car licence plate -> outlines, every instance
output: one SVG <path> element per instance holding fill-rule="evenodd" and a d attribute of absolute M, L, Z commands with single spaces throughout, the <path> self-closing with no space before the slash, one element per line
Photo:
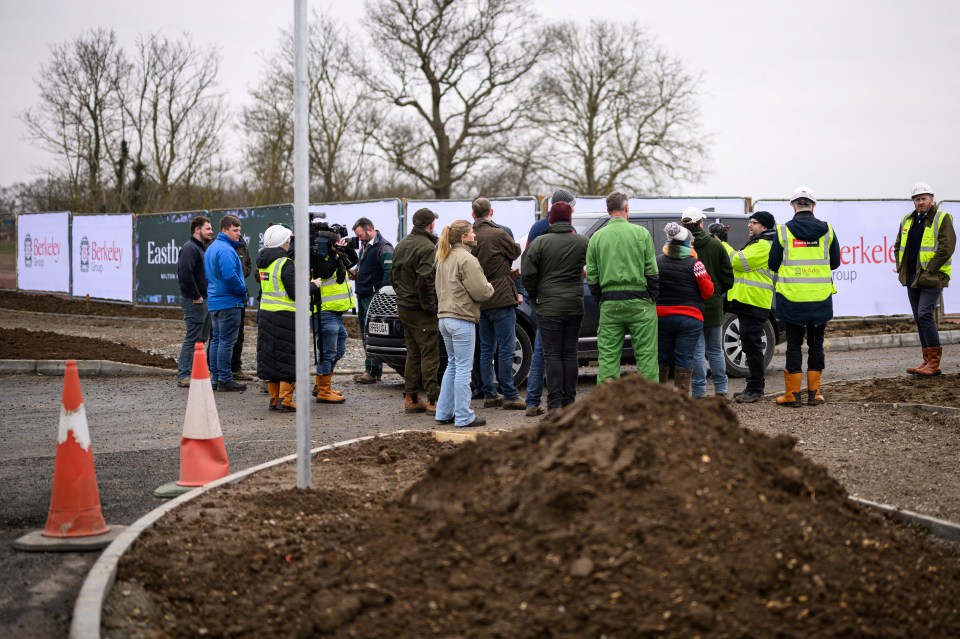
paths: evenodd
<path fill-rule="evenodd" d="M 376 322 L 372 321 L 368 323 L 368 331 L 370 334 L 383 335 L 389 335 L 390 333 L 388 324 L 383 322 Z"/>

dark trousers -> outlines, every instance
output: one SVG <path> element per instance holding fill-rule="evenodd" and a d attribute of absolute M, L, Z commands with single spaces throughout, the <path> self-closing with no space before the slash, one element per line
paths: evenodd
<path fill-rule="evenodd" d="M 822 371 L 825 366 L 825 356 L 823 347 L 826 322 L 818 326 L 809 321 L 806 325 L 802 325 L 787 323 L 786 328 L 787 342 L 786 367 L 787 373 L 802 373 L 802 346 L 805 334 L 808 347 L 807 371 Z"/>
<path fill-rule="evenodd" d="M 748 369 L 747 384 L 744 392 L 763 393 L 765 388 L 764 357 L 762 339 L 766 319 L 749 315 L 738 314 L 741 347 L 746 358 Z"/>
<path fill-rule="evenodd" d="M 567 406 L 575 402 L 578 373 L 577 344 L 583 315 L 552 317 L 539 315 L 537 319 L 543 348 L 548 393 L 547 406 L 552 410 Z"/>
<path fill-rule="evenodd" d="M 370 296 L 358 297 L 358 309 L 357 309 L 362 341 L 365 349 L 367 340 L 366 327 L 366 316 L 374 296 Z M 382 363 L 366 355 L 364 364 L 366 373 L 378 378 L 382 376 L 383 367 Z"/>
<path fill-rule="evenodd" d="M 437 315 L 419 310 L 398 308 L 398 315 L 403 325 L 406 354 L 404 369 L 404 386 L 406 394 L 425 393 L 429 400 L 435 402 L 439 396 L 440 388 L 438 381 L 439 359 L 439 328 Z"/>
<path fill-rule="evenodd" d="M 918 288 L 908 287 L 907 291 L 912 310 L 913 316 L 917 324 L 921 347 L 937 347 L 941 346 L 936 320 L 936 308 L 941 292 L 940 288 Z"/>
<path fill-rule="evenodd" d="M 240 313 L 240 321 L 238 337 L 234 347 L 231 362 L 231 371 L 235 373 L 242 371 L 242 352 L 244 341 L 245 308 L 241 306 Z"/>

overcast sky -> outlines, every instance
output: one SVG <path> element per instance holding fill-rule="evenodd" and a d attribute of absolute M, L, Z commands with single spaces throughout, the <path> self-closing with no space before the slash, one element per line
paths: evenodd
<path fill-rule="evenodd" d="M 960 36 L 960 3 L 953 0 L 795 0 L 776 2 L 757 0 L 644 2 L 616 0 L 537 0 L 533 4 L 541 14 L 554 20 L 637 19 L 665 47 L 703 77 L 701 101 L 703 130 L 713 139 L 709 173 L 701 183 L 680 185 L 663 195 L 785 197 L 799 184 L 809 184 L 821 198 L 905 198 L 916 180 L 929 181 L 939 199 L 960 199 Z M 114 0 L 6 0 L 0 10 L 0 186 L 34 177 L 38 168 L 51 164 L 51 158 L 23 139 L 24 130 L 16 115 L 39 99 L 34 80 L 49 57 L 49 44 L 67 41 L 96 26 L 116 29 L 122 45 L 131 45 L 139 33 L 160 32 L 174 37 L 187 31 L 198 45 L 215 44 L 222 53 L 220 84 L 234 110 L 239 110 L 259 75 L 262 54 L 275 48 L 280 28 L 292 24 L 293 0 L 166 0 L 151 3 Z M 308 7 L 326 7 L 360 32 L 362 2 L 313 0 Z"/>

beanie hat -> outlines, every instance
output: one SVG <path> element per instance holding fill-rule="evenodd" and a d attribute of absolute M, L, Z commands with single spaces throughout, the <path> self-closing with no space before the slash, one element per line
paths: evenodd
<path fill-rule="evenodd" d="M 690 231 L 675 222 L 669 222 L 664 228 L 668 241 L 688 244 L 691 235 Z"/>
<path fill-rule="evenodd" d="M 416 227 L 428 227 L 434 220 L 438 219 L 438 215 L 433 212 L 428 208 L 421 208 L 414 213 L 412 220 L 413 225 Z"/>
<path fill-rule="evenodd" d="M 569 192 L 563 189 L 557 189 L 551 197 L 551 203 L 563 202 L 568 203 L 571 207 L 576 205 L 576 197 Z"/>
<path fill-rule="evenodd" d="M 681 222 L 685 224 L 690 223 L 696 223 L 703 220 L 707 217 L 699 208 L 693 207 L 688 207 L 683 212 L 681 218 Z"/>
<path fill-rule="evenodd" d="M 265 248 L 274 248 L 282 246 L 290 239 L 293 234 L 291 230 L 280 224 L 275 224 L 267 229 L 264 234 L 263 244 Z"/>
<path fill-rule="evenodd" d="M 551 225 L 557 222 L 571 222 L 573 209 L 569 203 L 562 201 L 558 201 L 553 203 L 548 213 L 548 221 Z"/>
<path fill-rule="evenodd" d="M 772 229 L 777 225 L 774 217 L 771 213 L 764 211 L 758 211 L 751 214 L 750 219 L 756 220 L 759 223 L 768 229 Z"/>

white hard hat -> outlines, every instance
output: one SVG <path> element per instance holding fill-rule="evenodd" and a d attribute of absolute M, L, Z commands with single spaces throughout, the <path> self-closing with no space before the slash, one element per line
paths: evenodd
<path fill-rule="evenodd" d="M 682 212 L 681 220 L 684 224 L 689 222 L 695 223 L 705 219 L 706 215 L 698 208 L 694 207 L 688 207 Z"/>
<path fill-rule="evenodd" d="M 934 194 L 932 189 L 928 183 L 922 182 L 918 182 L 914 184 L 911 195 L 911 198 L 919 195 L 926 194 L 933 196 Z"/>
<path fill-rule="evenodd" d="M 271 226 L 264 232 L 264 247 L 271 248 L 280 247 L 288 241 L 292 235 L 292 231 L 289 229 L 279 224 Z"/>
<path fill-rule="evenodd" d="M 817 202 L 815 194 L 812 189 L 806 186 L 800 186 L 795 189 L 790 201 L 792 203 L 802 198 L 807 199 L 813 203 Z"/>

